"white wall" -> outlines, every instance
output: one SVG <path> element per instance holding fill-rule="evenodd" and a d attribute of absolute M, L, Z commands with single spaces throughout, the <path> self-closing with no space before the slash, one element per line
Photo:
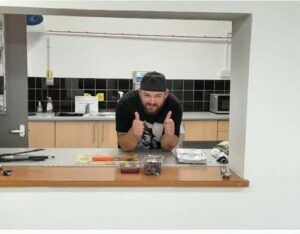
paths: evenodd
<path fill-rule="evenodd" d="M 132 78 L 132 71 L 147 71 L 156 70 L 162 72 L 170 79 L 220 79 L 220 73 L 225 67 L 225 42 L 213 40 L 182 40 L 150 38 L 130 38 L 112 37 L 59 35 L 47 34 L 47 30 L 55 30 L 106 33 L 130 33 L 154 35 L 164 35 L 226 37 L 231 31 L 231 21 L 172 20 L 160 19 L 133 19 L 82 17 L 45 16 L 42 24 L 35 26 L 28 26 L 28 76 L 45 76 L 47 68 L 47 37 L 50 42 L 50 67 L 56 77 L 117 78 Z M 42 34 L 36 34 L 38 30 Z"/>
<path fill-rule="evenodd" d="M 284 3 L 280 2 L 254 2 L 250 3 L 224 2 L 153 3 L 143 4 L 121 2 L 117 4 L 107 3 L 100 7 L 104 9 L 116 9 L 214 12 L 244 12 L 253 14 L 250 54 L 250 61 L 248 86 L 247 111 L 241 115 L 246 117 L 245 148 L 245 178 L 250 179 L 250 187 L 245 189 L 207 188 L 188 188 L 178 189 L 174 188 L 124 189 L 101 188 L 93 189 L 1 189 L 0 198 L 0 205 L 1 215 L 0 224 L 1 228 L 78 228 L 153 228 L 186 229 L 190 228 L 209 229 L 300 229 L 298 214 L 300 209 L 299 167 L 300 159 L 297 147 L 299 138 L 300 99 L 298 90 L 300 86 L 299 73 L 300 49 L 299 45 L 300 37 L 299 25 L 300 19 L 300 7 L 299 2 Z"/>

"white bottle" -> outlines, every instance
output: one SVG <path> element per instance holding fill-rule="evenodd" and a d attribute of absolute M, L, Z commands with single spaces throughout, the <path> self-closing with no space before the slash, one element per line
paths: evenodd
<path fill-rule="evenodd" d="M 47 97 L 48 100 L 47 103 L 46 109 L 47 113 L 53 113 L 53 106 L 51 97 Z"/>

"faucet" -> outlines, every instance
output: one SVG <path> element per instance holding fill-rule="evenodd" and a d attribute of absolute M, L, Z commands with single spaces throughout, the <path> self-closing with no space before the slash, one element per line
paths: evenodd
<path fill-rule="evenodd" d="M 90 103 L 87 103 L 85 106 L 85 114 L 91 113 L 90 112 Z"/>
<path fill-rule="evenodd" d="M 123 91 L 118 91 L 118 98 L 117 102 L 119 102 L 119 100 L 123 97 L 124 93 Z"/>

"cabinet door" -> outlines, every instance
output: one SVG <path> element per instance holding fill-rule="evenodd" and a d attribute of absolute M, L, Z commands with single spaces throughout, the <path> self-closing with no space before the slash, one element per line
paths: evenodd
<path fill-rule="evenodd" d="M 29 122 L 28 125 L 28 131 L 29 129 L 28 136 L 28 145 L 33 148 L 37 147 L 54 148 L 55 146 L 55 122 Z"/>
<path fill-rule="evenodd" d="M 67 147 L 72 148 L 94 148 L 98 147 L 98 122 L 56 122 L 56 147 L 60 147 L 65 148 Z"/>
<path fill-rule="evenodd" d="M 117 142 L 117 133 L 115 127 L 115 121 L 104 121 L 99 123 L 99 147 L 108 148 L 114 148 L 118 147 Z"/>
<path fill-rule="evenodd" d="M 202 120 L 204 121 L 196 121 L 190 120 L 192 121 L 183 121 L 184 125 L 185 133 L 185 141 L 216 141 L 217 139 L 217 122 L 216 120 L 210 121 Z"/>
<path fill-rule="evenodd" d="M 217 140 L 228 140 L 229 138 L 229 121 L 218 121 L 218 133 Z"/>

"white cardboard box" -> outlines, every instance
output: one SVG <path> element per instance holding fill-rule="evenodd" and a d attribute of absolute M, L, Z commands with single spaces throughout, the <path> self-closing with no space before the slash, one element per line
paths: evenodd
<path fill-rule="evenodd" d="M 86 111 L 88 108 L 89 113 L 98 113 L 98 100 L 96 96 L 75 96 L 75 112 L 78 113 L 86 113 Z M 88 107 L 87 109 L 87 105 L 89 105 L 89 109 Z"/>

